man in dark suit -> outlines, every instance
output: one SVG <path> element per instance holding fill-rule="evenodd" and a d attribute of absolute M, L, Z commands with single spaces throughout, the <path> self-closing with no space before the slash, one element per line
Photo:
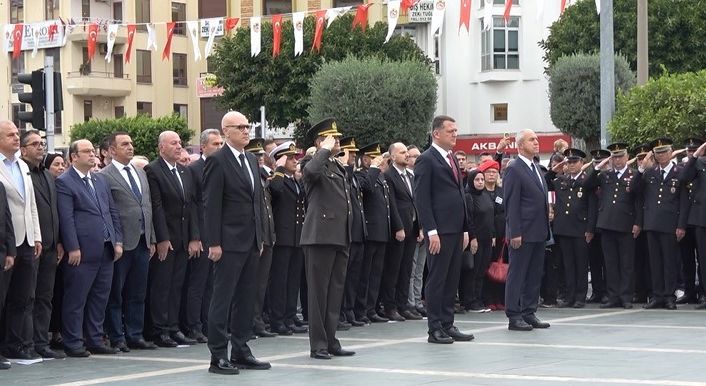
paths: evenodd
<path fill-rule="evenodd" d="M 414 252 L 419 235 L 419 224 L 417 218 L 417 209 L 414 204 L 413 177 L 407 170 L 407 147 L 401 143 L 393 143 L 389 148 L 391 160 L 391 165 L 384 174 L 390 190 L 391 200 L 395 201 L 391 215 L 397 224 L 402 225 L 397 229 L 393 229 L 394 236 L 388 244 L 386 254 L 381 289 L 381 295 L 386 317 L 393 321 L 421 320 L 422 316 L 408 305 L 409 285 L 412 271 Z"/>
<path fill-rule="evenodd" d="M 212 264 L 202 246 L 199 255 L 188 260 L 184 292 L 184 320 L 187 331 L 187 337 L 195 340 L 199 343 L 206 343 L 207 339 L 204 333 L 207 321 L 208 308 L 212 291 Z M 199 230 L 205 230 L 203 186 L 203 177 L 206 159 L 223 146 L 223 141 L 220 131 L 216 129 L 205 129 L 200 136 L 201 157 L 187 166 L 192 175 L 196 192 L 197 212 L 199 223 Z"/>
<path fill-rule="evenodd" d="M 0 240 L 4 240 L 0 245 L 0 315 L 3 315 L 3 311 L 7 292 L 7 285 L 10 279 L 10 275 L 8 271 L 13 267 L 16 250 L 12 217 L 7 200 L 4 184 L 0 184 Z M 0 354 L 0 370 L 8 370 L 11 366 L 11 362 Z"/>
<path fill-rule="evenodd" d="M 531 130 L 521 130 L 515 138 L 519 156 L 506 167 L 503 179 L 504 201 L 506 216 L 506 235 L 509 240 L 509 266 L 506 284 L 505 306 L 510 330 L 529 331 L 535 328 L 548 328 L 549 324 L 538 319 L 535 314 L 537 308 L 544 264 L 545 243 L 549 237 L 549 215 L 546 184 L 538 166 L 533 159 L 539 152 L 539 143 L 537 135 Z"/>
<path fill-rule="evenodd" d="M 103 323 L 105 318 L 113 273 L 113 263 L 122 257 L 123 249 L 123 237 L 119 214 L 104 175 L 90 173 L 96 162 L 95 149 L 89 140 L 77 140 L 70 145 L 69 154 L 72 166 L 56 180 L 58 209 L 60 221 L 60 230 L 62 241 L 69 257 L 61 263 L 65 264 L 64 271 L 63 329 L 62 334 L 66 355 L 74 357 L 86 357 L 92 354 L 115 354 L 119 350 L 103 345 Z"/>
<path fill-rule="evenodd" d="M 206 227 L 203 237 L 208 247 L 209 257 L 214 263 L 213 280 L 214 284 L 208 319 L 208 346 L 211 353 L 209 372 L 220 374 L 237 374 L 239 369 L 270 369 L 270 363 L 258 361 L 252 354 L 246 342 L 251 338 L 254 305 L 257 286 L 258 259 L 263 248 L 262 221 L 263 187 L 259 182 L 258 165 L 255 155 L 244 150 L 249 141 L 250 124 L 245 116 L 237 112 L 227 112 L 222 119 L 222 128 L 225 138 L 226 145 L 207 159 L 204 177 L 205 215 Z M 229 337 L 230 332 L 231 354 L 227 353 Z"/>
<path fill-rule="evenodd" d="M 155 349 L 156 345 L 145 341 L 143 334 L 145 305 L 150 257 L 154 254 L 156 241 L 152 219 L 152 206 L 149 186 L 145 172 L 132 166 L 130 162 L 134 154 L 132 138 L 125 132 L 114 132 L 108 138 L 111 162 L 100 171 L 108 184 L 115 204 L 119 212 L 123 233 L 123 256 L 115 262 L 110 296 L 106 313 L 106 331 L 112 346 L 123 352 L 129 352 L 130 348 L 141 349 Z"/>
<path fill-rule="evenodd" d="M 462 251 L 466 248 L 469 242 L 470 219 L 466 217 L 466 203 L 462 184 L 460 168 L 451 152 L 456 143 L 457 127 L 453 118 L 444 115 L 433 118 L 431 135 L 432 144 L 417 160 L 415 165 L 414 192 L 415 202 L 419 212 L 419 220 L 426 237 L 429 254 L 427 262 L 428 274 L 425 290 L 427 303 L 429 343 L 452 343 L 456 341 L 472 341 L 473 335 L 460 332 L 454 324 L 454 301 L 460 277 Z"/>
<path fill-rule="evenodd" d="M 349 184 L 344 167 L 335 157 L 340 151 L 340 143 L 338 139 L 341 135 L 333 118 L 328 118 L 309 128 L 308 137 L 312 138 L 317 150 L 313 157 L 303 167 L 303 180 L 308 206 L 301 237 L 301 244 L 304 250 L 306 273 L 308 288 L 308 304 L 310 356 L 316 359 L 329 359 L 333 356 L 347 356 L 354 355 L 353 351 L 344 350 L 335 336 L 339 319 L 351 237 L 352 221 L 353 220 Z M 342 160 L 348 162 L 345 154 Z"/>
<path fill-rule="evenodd" d="M 298 162 L 295 158 L 296 150 L 294 142 L 288 141 L 279 145 L 270 153 L 270 157 L 276 161 L 276 167 L 274 175 L 269 184 L 269 190 L 271 195 L 274 224 L 277 241 L 273 250 L 269 290 L 270 314 L 270 327 L 272 332 L 282 335 L 290 335 L 294 333 L 306 333 L 308 328 L 295 326 L 294 320 L 297 310 L 297 306 L 300 284 L 300 274 L 304 261 L 304 257 L 300 245 L 301 232 L 304 219 L 304 190 L 294 178 Z"/>
<path fill-rule="evenodd" d="M 201 248 L 198 222 L 196 189 L 192 174 L 176 162 L 181 156 L 181 141 L 178 134 L 172 131 L 165 131 L 159 134 L 159 158 L 145 166 L 151 196 L 153 211 L 153 221 L 157 244 L 157 257 L 150 260 L 149 285 L 149 306 L 155 344 L 161 347 L 175 347 L 179 344 L 196 344 L 195 340 L 187 337 L 180 331 L 179 320 L 182 292 L 187 263 L 187 259 L 197 256 Z"/>

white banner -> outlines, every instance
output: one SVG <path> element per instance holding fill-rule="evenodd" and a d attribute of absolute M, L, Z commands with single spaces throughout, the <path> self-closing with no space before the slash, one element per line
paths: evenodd
<path fill-rule="evenodd" d="M 47 21 L 23 25 L 24 30 L 22 35 L 24 36 L 21 47 L 21 51 L 32 50 L 36 48 L 41 49 L 60 47 L 66 45 L 66 36 L 59 20 Z M 7 52 L 12 52 L 13 48 L 12 33 L 14 28 L 14 24 L 5 24 L 5 48 Z M 53 37 L 53 41 L 49 39 L 49 26 L 55 23 L 58 27 L 56 32 Z M 38 38 L 35 42 L 33 31 L 38 31 Z M 9 36 L 8 34 L 9 27 Z"/>
<path fill-rule="evenodd" d="M 155 51 L 157 50 L 156 35 L 154 25 L 151 23 L 146 25 L 148 33 L 147 45 L 146 49 Z"/>
<path fill-rule="evenodd" d="M 216 27 L 214 35 L 217 36 L 222 36 L 225 34 L 224 29 L 224 18 L 214 18 L 202 19 L 200 20 L 201 24 L 200 35 L 201 38 L 206 38 L 210 36 L 209 29 L 215 25 Z"/>
<path fill-rule="evenodd" d="M 295 57 L 303 53 L 303 23 L 305 12 L 297 12 L 293 13 L 292 17 L 294 28 L 295 46 L 294 53 Z"/>
<path fill-rule="evenodd" d="M 108 24 L 107 39 L 107 50 L 105 59 L 109 64 L 112 60 L 112 53 L 114 48 L 114 44 L 116 39 L 117 33 L 119 26 L 118 24 Z"/>
<path fill-rule="evenodd" d="M 197 61 L 201 59 L 201 55 L 198 38 L 199 25 L 198 21 L 187 21 L 187 28 L 191 41 L 193 49 L 194 56 L 194 60 Z"/>
<path fill-rule="evenodd" d="M 251 41 L 251 56 L 256 56 L 260 53 L 261 49 L 261 17 L 251 17 L 250 21 Z"/>
<path fill-rule="evenodd" d="M 400 6 L 400 0 L 389 0 L 387 6 L 387 12 L 388 30 L 386 38 L 385 43 L 389 41 L 394 32 L 399 16 Z"/>

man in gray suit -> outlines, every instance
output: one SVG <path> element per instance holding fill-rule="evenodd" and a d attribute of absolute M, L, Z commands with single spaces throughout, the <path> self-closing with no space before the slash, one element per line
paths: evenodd
<path fill-rule="evenodd" d="M 129 352 L 130 348 L 137 349 L 156 349 L 155 344 L 144 341 L 143 332 L 145 301 L 150 257 L 154 254 L 156 241 L 152 220 L 152 209 L 149 186 L 145 172 L 132 166 L 130 162 L 134 154 L 132 138 L 125 132 L 115 132 L 108 137 L 109 147 L 112 160 L 101 172 L 106 178 L 114 201 L 119 211 L 123 232 L 124 254 L 114 264 L 114 271 L 110 296 L 106 312 L 105 327 L 112 346 L 124 352 Z"/>

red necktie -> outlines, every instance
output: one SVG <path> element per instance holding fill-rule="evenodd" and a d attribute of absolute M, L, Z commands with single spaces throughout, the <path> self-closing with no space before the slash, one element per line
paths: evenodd
<path fill-rule="evenodd" d="M 448 154 L 447 152 L 447 157 L 450 163 L 451 168 L 456 181 L 458 184 L 459 178 L 459 174 L 453 159 L 450 152 Z"/>

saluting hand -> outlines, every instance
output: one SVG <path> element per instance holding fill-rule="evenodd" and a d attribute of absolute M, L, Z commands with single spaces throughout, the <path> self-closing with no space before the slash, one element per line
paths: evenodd
<path fill-rule="evenodd" d="M 705 142 L 694 152 L 693 156 L 696 158 L 703 156 L 705 151 L 706 151 L 706 142 Z"/>
<path fill-rule="evenodd" d="M 564 165 L 566 165 L 568 161 L 569 160 L 565 158 L 565 159 L 555 165 L 552 169 L 553 172 L 558 173 L 562 172 L 564 169 Z"/>
<path fill-rule="evenodd" d="M 335 145 L 335 139 L 332 135 L 328 135 L 322 142 L 321 145 L 321 147 L 330 151 L 331 150 L 332 150 Z"/>
<path fill-rule="evenodd" d="M 283 155 L 279 157 L 276 162 L 276 167 L 284 167 L 287 160 L 287 156 L 285 155 Z"/>
<path fill-rule="evenodd" d="M 384 161 L 384 157 L 382 155 L 375 157 L 371 162 L 371 167 L 374 167 L 379 168 L 382 164 Z"/>

